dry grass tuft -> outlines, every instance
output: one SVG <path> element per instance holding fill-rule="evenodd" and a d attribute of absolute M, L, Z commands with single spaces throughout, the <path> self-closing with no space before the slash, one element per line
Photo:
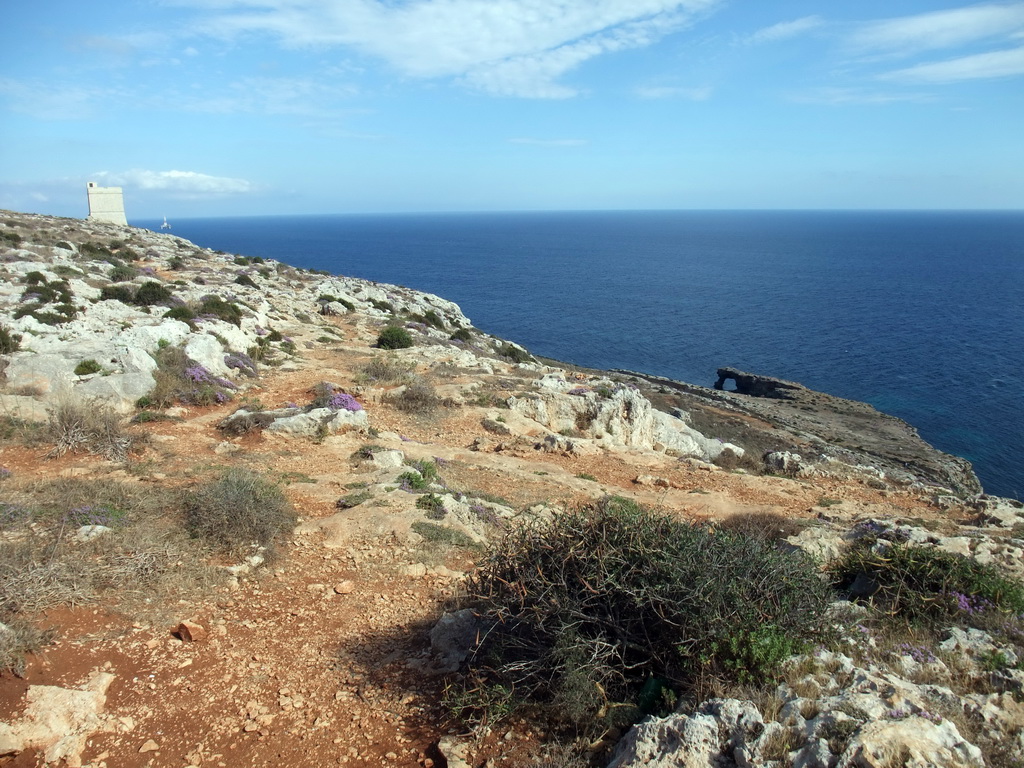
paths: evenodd
<path fill-rule="evenodd" d="M 59 457 L 69 453 L 87 452 L 112 461 L 124 462 L 136 443 L 136 438 L 125 431 L 125 419 L 108 406 L 93 402 L 84 402 L 65 399 L 50 409 L 47 427 L 49 436 L 55 445 L 47 456 Z"/>

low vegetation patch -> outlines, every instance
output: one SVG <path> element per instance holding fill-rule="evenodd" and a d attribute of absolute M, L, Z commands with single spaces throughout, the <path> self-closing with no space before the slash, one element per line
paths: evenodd
<path fill-rule="evenodd" d="M 397 326 L 386 326 L 380 333 L 377 339 L 376 346 L 382 349 L 399 349 L 408 348 L 413 346 L 413 340 L 411 334 L 404 328 Z"/>
<path fill-rule="evenodd" d="M 206 541 L 219 550 L 236 555 L 260 547 L 271 549 L 278 538 L 294 526 L 297 515 L 279 485 L 250 470 L 233 468 L 226 471 L 219 477 L 198 487 L 187 496 L 185 503 L 186 527 L 192 535 Z"/>
<path fill-rule="evenodd" d="M 496 355 L 506 358 L 515 363 L 521 363 L 534 362 L 534 358 L 526 351 L 510 343 L 507 342 L 495 348 Z"/>
<path fill-rule="evenodd" d="M 479 549 L 479 545 L 469 536 L 463 532 L 440 524 L 423 521 L 416 521 L 411 524 L 411 530 L 418 534 L 427 542 L 435 545 L 455 547 L 462 549 Z"/>
<path fill-rule="evenodd" d="M 385 398 L 386 402 L 392 405 L 399 410 L 410 414 L 429 415 L 446 403 L 437 394 L 434 386 L 422 378 L 416 377 L 398 393 L 389 395 Z"/>
<path fill-rule="evenodd" d="M 20 298 L 20 304 L 13 314 L 13 318 L 31 317 L 42 324 L 51 325 L 59 325 L 70 321 L 76 317 L 77 309 L 73 303 L 74 297 L 67 281 L 63 279 L 49 280 L 40 272 L 34 271 L 29 273 L 22 279 L 26 286 Z"/>
<path fill-rule="evenodd" d="M 877 540 L 870 535 L 861 539 L 831 570 L 836 586 L 854 599 L 870 601 L 881 610 L 902 620 L 934 626 L 951 622 L 971 626 L 981 626 L 991 614 L 1012 615 L 1024 613 L 1024 584 L 1004 576 L 994 567 L 963 556 L 897 541 L 884 548 L 874 546 Z"/>
<path fill-rule="evenodd" d="M 49 455 L 54 458 L 70 453 L 86 452 L 114 461 L 126 461 L 137 439 L 126 431 L 124 418 L 108 406 L 93 402 L 84 402 L 68 399 L 53 406 L 48 413 L 47 433 L 54 446 Z"/>
<path fill-rule="evenodd" d="M 718 522 L 717 527 L 721 530 L 736 534 L 774 541 L 779 541 L 799 533 L 804 526 L 798 521 L 773 512 L 748 512 L 733 515 Z"/>
<path fill-rule="evenodd" d="M 359 374 L 360 381 L 384 384 L 392 384 L 402 382 L 408 379 L 415 367 L 414 363 L 401 361 L 395 357 L 387 355 L 381 355 L 374 358 L 360 369 Z"/>
<path fill-rule="evenodd" d="M 102 370 L 102 366 L 94 359 L 86 359 L 77 364 L 74 370 L 74 374 L 80 376 L 88 375 L 100 372 Z"/>
<path fill-rule="evenodd" d="M 33 614 L 61 605 L 74 605 L 91 602 L 101 596 L 121 608 L 143 614 L 173 603 L 184 594 L 195 595 L 196 591 L 214 583 L 215 573 L 182 528 L 174 491 L 148 487 L 142 492 L 137 484 L 108 480 L 63 479 L 30 485 L 16 484 L 0 503 L 0 606 L 0 619 L 12 632 L 0 631 L 0 669 L 23 670 L 25 654 L 36 651 L 54 635 L 33 628 Z M 94 538 L 78 535 L 81 526 L 103 526 Z"/>
<path fill-rule="evenodd" d="M 486 625 L 468 667 L 467 686 L 485 689 L 503 685 L 522 701 L 541 705 L 547 716 L 587 729 L 631 722 L 645 714 L 670 708 L 678 695 L 705 693 L 712 681 L 761 683 L 776 674 L 780 662 L 818 637 L 831 592 L 802 554 L 781 552 L 762 539 L 715 530 L 661 516 L 622 498 L 607 498 L 593 507 L 565 513 L 551 522 L 516 527 L 488 551 L 468 587 L 467 602 L 479 612 Z"/>
<path fill-rule="evenodd" d="M 6 326 L 0 324 L 0 354 L 10 354 L 19 350 L 21 345 L 22 335 L 14 333 Z"/>
<path fill-rule="evenodd" d="M 156 382 L 154 389 L 139 406 L 146 407 L 153 405 L 160 407 L 168 407 L 178 402 L 201 406 L 227 402 L 233 398 L 237 385 L 225 378 L 214 375 L 190 358 L 181 347 L 167 346 L 158 350 L 155 355 L 158 367 L 154 375 Z"/>

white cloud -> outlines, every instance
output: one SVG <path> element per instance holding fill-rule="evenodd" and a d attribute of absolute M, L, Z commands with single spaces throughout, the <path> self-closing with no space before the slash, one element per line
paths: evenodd
<path fill-rule="evenodd" d="M 356 88 L 345 85 L 329 84 L 306 78 L 281 78 L 251 77 L 232 83 L 227 93 L 194 97 L 186 97 L 180 102 L 184 108 L 193 111 L 220 114 L 249 114 L 294 115 L 312 117 L 322 117 L 330 113 L 332 102 L 355 95 Z"/>
<path fill-rule="evenodd" d="M 709 86 L 694 87 L 654 86 L 642 86 L 635 89 L 636 96 L 642 99 L 649 100 L 672 99 L 682 99 L 694 101 L 704 101 L 710 98 L 713 92 L 713 88 Z"/>
<path fill-rule="evenodd" d="M 124 92 L 109 88 L 73 85 L 61 85 L 39 81 L 21 81 L 8 78 L 0 78 L 0 96 L 5 97 L 9 100 L 12 111 L 28 115 L 40 120 L 51 121 L 88 119 L 95 115 L 99 103 L 124 96 Z"/>
<path fill-rule="evenodd" d="M 824 20 L 819 15 L 813 15 L 779 23 L 760 29 L 749 36 L 745 41 L 750 44 L 757 44 L 775 42 L 803 34 L 824 24 Z"/>
<path fill-rule="evenodd" d="M 225 177 L 219 177 L 191 171 L 157 171 L 138 169 L 133 169 L 122 172 L 110 172 L 104 171 L 93 174 L 88 178 L 102 185 L 121 186 L 140 190 L 165 192 L 175 197 L 188 198 L 207 198 L 250 193 L 257 190 L 257 186 L 248 180 Z"/>
<path fill-rule="evenodd" d="M 590 143 L 586 140 L 582 139 L 542 139 L 522 137 L 520 138 L 511 138 L 507 141 L 513 144 L 552 147 L 569 147 L 584 146 Z"/>
<path fill-rule="evenodd" d="M 800 103 L 838 105 L 882 105 L 901 102 L 923 102 L 932 100 L 929 95 L 922 93 L 888 92 L 866 89 L 858 87 L 823 87 L 792 94 L 788 97 L 792 101 Z"/>
<path fill-rule="evenodd" d="M 880 75 L 878 79 L 912 83 L 950 83 L 976 79 L 988 79 L 1024 75 L 1024 47 L 1015 49 L 998 51 L 970 55 L 947 60 L 920 64 Z"/>
<path fill-rule="evenodd" d="M 205 31 L 231 37 L 245 33 L 266 33 L 278 37 L 285 46 L 341 46 L 384 60 L 405 75 L 415 77 L 459 77 L 465 83 L 493 94 L 565 99 L 576 91 L 556 82 L 557 78 L 595 56 L 626 48 L 646 46 L 687 24 L 694 16 L 718 5 L 722 0 L 411 0 L 401 4 L 384 0 L 350 0 L 344 3 L 329 3 L 324 0 L 260 0 L 255 11 L 245 0 L 225 0 L 212 4 L 220 10 L 209 17 Z M 209 8 L 211 3 L 193 0 L 191 4 Z"/>
<path fill-rule="evenodd" d="M 866 52 L 906 54 L 965 45 L 987 39 L 1017 35 L 1024 31 L 1024 2 L 983 4 L 865 23 L 851 35 L 848 41 L 854 48 Z"/>

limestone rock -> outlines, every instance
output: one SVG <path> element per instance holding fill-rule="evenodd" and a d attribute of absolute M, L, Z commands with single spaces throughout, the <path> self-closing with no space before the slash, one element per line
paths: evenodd
<path fill-rule="evenodd" d="M 27 707 L 21 720 L 8 724 L 0 723 L 0 755 L 17 753 L 27 749 L 42 750 L 47 763 L 63 762 L 72 768 L 79 768 L 82 764 L 81 755 L 91 734 L 109 728 L 103 716 L 107 690 L 115 678 L 113 674 L 98 671 L 93 673 L 85 686 L 79 689 L 68 689 L 55 686 L 30 686 L 26 695 Z"/>
<path fill-rule="evenodd" d="M 890 721 L 878 721 L 865 723 L 851 741 L 837 764 L 837 768 L 849 768 L 864 766 L 879 768 L 895 764 L 912 768 L 931 768 L 935 766 L 948 766 L 985 768 L 980 748 L 964 740 L 953 723 L 947 720 L 936 723 L 922 717 L 910 717 L 905 719 Z"/>
<path fill-rule="evenodd" d="M 323 434 L 334 434 L 339 432 L 365 428 L 369 425 L 366 410 L 355 411 L 341 410 L 333 411 L 329 408 L 319 408 L 305 412 L 275 420 L 265 428 L 265 432 L 293 436 L 316 437 Z"/>

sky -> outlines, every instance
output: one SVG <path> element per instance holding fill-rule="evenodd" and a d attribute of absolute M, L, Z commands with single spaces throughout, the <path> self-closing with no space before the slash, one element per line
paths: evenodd
<path fill-rule="evenodd" d="M 77 217 L 87 215 L 86 182 L 123 187 L 128 220 L 201 216 L 528 210 L 726 209 L 1024 209 L 1024 1 L 969 4 L 928 0 L 447 0 L 5 0 L 0 8 L 0 208 Z"/>

